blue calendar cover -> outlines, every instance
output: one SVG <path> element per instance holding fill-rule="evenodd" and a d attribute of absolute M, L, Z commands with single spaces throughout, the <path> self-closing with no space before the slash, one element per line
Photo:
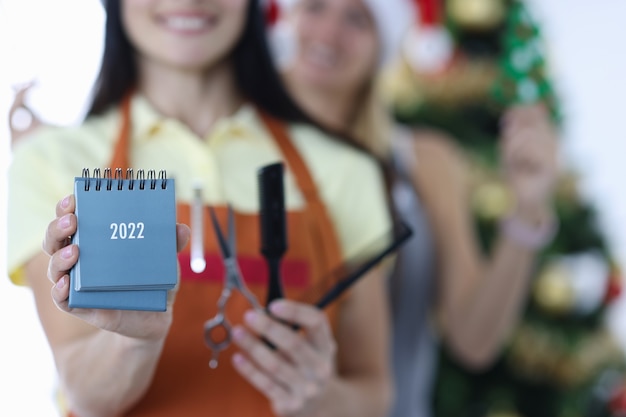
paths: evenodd
<path fill-rule="evenodd" d="M 97 170 L 91 178 L 85 170 L 82 177 L 75 177 L 75 187 L 77 230 L 72 240 L 79 246 L 79 260 L 70 273 L 70 307 L 152 310 L 161 311 L 165 309 L 167 294 L 176 284 L 177 278 L 176 234 L 176 208 L 174 179 L 166 179 L 163 171 L 157 179 L 155 171 L 148 171 L 147 177 L 142 170 L 134 177 L 130 169 L 124 179 L 119 169 L 113 176 L 110 170 L 105 170 L 103 175 Z"/>

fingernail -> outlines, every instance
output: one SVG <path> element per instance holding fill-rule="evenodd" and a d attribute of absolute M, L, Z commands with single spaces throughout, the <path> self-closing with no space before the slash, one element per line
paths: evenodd
<path fill-rule="evenodd" d="M 233 338 L 236 340 L 241 340 L 243 339 L 245 335 L 245 331 L 240 327 L 235 327 L 232 332 Z"/>
<path fill-rule="evenodd" d="M 272 303 L 271 303 L 269 307 L 270 311 L 275 314 L 279 314 L 277 315 L 283 314 L 287 311 L 287 307 L 285 303 L 281 301 L 276 301 Z"/>
<path fill-rule="evenodd" d="M 64 208 L 64 209 L 69 207 L 70 196 L 68 194 L 61 202 L 61 207 Z"/>
<path fill-rule="evenodd" d="M 250 310 L 245 313 L 244 318 L 244 319 L 247 323 L 252 325 L 258 322 L 259 318 L 259 314 L 255 311 L 254 310 Z"/>
<path fill-rule="evenodd" d="M 70 226 L 70 214 L 68 214 L 64 216 L 59 220 L 59 225 L 62 229 L 66 229 L 67 228 Z"/>
<path fill-rule="evenodd" d="M 72 246 L 68 246 L 64 248 L 63 248 L 61 253 L 61 257 L 65 259 L 69 259 L 72 255 Z"/>
<path fill-rule="evenodd" d="M 245 360 L 242 354 L 238 353 L 235 353 L 233 356 L 233 361 L 235 364 L 240 365 L 244 363 L 245 361 Z"/>
<path fill-rule="evenodd" d="M 62 289 L 64 287 L 66 279 L 64 276 L 57 281 L 56 286 L 57 289 Z"/>

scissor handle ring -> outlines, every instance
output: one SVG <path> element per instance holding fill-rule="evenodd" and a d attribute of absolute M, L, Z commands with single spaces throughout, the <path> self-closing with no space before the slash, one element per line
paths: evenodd
<path fill-rule="evenodd" d="M 230 344 L 232 339 L 231 328 L 229 323 L 223 314 L 218 314 L 213 318 L 204 323 L 204 336 L 205 344 L 211 349 L 215 351 L 220 351 L 226 349 Z M 225 335 L 223 339 L 219 341 L 215 341 L 212 336 L 212 332 L 220 327 L 223 328 Z"/>

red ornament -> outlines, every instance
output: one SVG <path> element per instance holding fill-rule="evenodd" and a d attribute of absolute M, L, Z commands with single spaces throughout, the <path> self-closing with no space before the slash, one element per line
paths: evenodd
<path fill-rule="evenodd" d="M 606 289 L 604 300 L 604 304 L 610 304 L 621 296 L 623 289 L 622 279 L 618 271 L 613 271 L 609 278 Z"/>
<path fill-rule="evenodd" d="M 278 5 L 276 0 L 267 0 L 266 6 L 265 13 L 266 22 L 267 26 L 273 26 L 277 22 L 280 17 L 280 9 Z"/>
<path fill-rule="evenodd" d="M 421 24 L 425 26 L 433 26 L 437 25 L 441 23 L 441 7 L 438 0 L 414 0 L 416 7 L 419 12 Z"/>
<path fill-rule="evenodd" d="M 413 0 L 416 12 L 416 21 L 407 34 L 403 46 L 405 57 L 416 72 L 423 74 L 437 74 L 442 72 L 450 66 L 454 53 L 454 47 L 453 40 L 443 22 L 443 8 L 440 0 Z"/>
<path fill-rule="evenodd" d="M 622 417 L 626 416 L 626 386 L 621 384 L 615 391 L 611 397 L 609 401 L 609 407 L 612 415 L 616 417 Z"/>

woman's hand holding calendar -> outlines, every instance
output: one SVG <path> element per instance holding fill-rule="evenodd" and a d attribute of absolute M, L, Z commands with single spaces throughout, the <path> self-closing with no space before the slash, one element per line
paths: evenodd
<path fill-rule="evenodd" d="M 70 238 L 77 230 L 77 220 L 75 214 L 75 202 L 74 195 L 69 195 L 59 202 L 56 207 L 56 217 L 48 226 L 43 243 L 43 250 L 51 256 L 48 266 L 47 276 L 54 285 L 51 292 L 53 300 L 58 308 L 79 318 L 96 327 L 130 337 L 144 339 L 161 340 L 166 336 L 170 326 L 172 318 L 171 306 L 175 296 L 175 290 L 168 293 L 168 309 L 166 313 L 158 312 L 93 309 L 68 308 L 69 287 L 69 272 L 78 260 L 79 252 L 78 246 L 70 243 Z M 191 230 L 185 225 L 177 224 L 177 250 L 181 250 L 188 242 Z"/>

